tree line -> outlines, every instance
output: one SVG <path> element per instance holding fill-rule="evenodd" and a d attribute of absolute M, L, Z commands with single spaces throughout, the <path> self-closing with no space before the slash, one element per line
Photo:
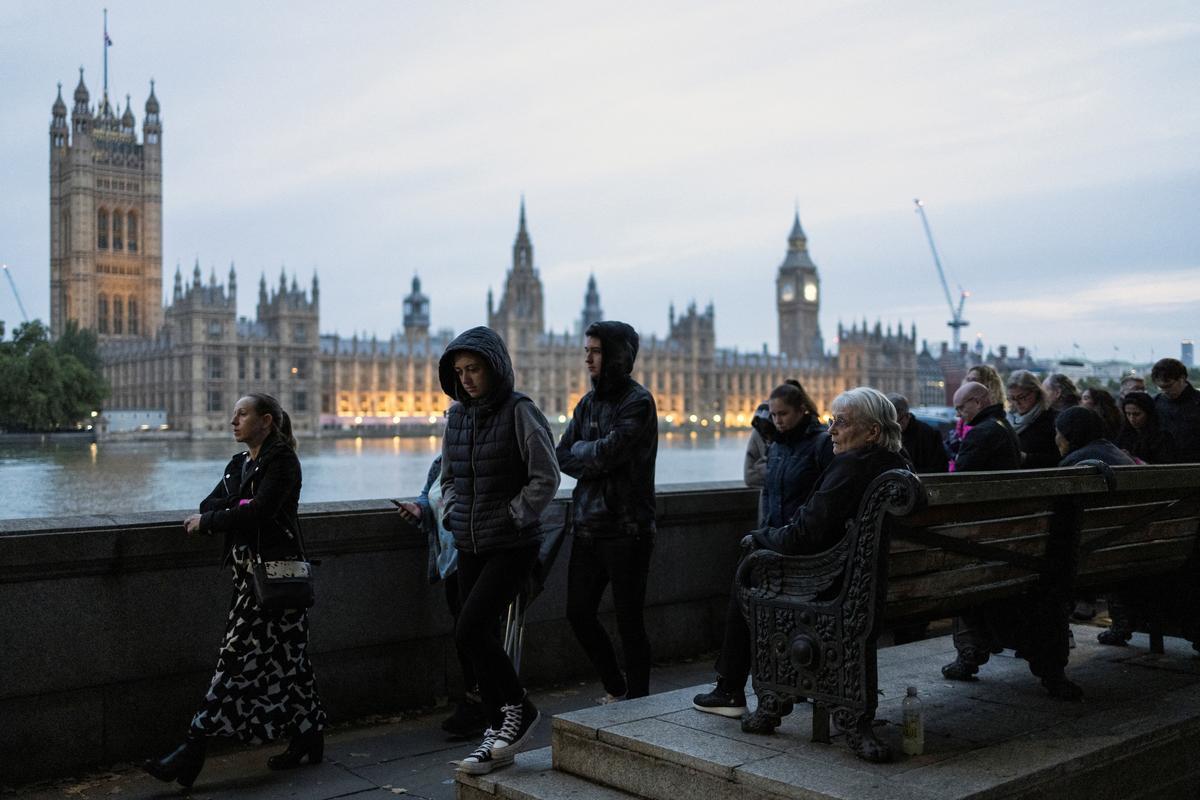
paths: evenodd
<path fill-rule="evenodd" d="M 68 321 L 62 335 L 52 341 L 47 327 L 38 319 L 13 328 L 11 339 L 4 341 L 4 326 L 0 322 L 0 429 L 11 431 L 48 431 L 75 427 L 79 422 L 89 419 L 92 411 L 98 410 L 109 393 L 108 384 L 102 376 L 97 337 L 94 331 L 80 328 L 75 321 Z"/>

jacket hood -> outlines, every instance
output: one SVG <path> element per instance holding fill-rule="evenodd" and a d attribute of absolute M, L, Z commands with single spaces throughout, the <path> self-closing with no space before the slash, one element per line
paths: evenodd
<path fill-rule="evenodd" d="M 628 382 L 638 353 L 640 340 L 636 330 L 626 323 L 618 321 L 601 321 L 590 324 L 585 331 L 585 335 L 597 338 L 601 341 L 602 359 L 601 375 L 593 381 L 598 393 L 625 386 Z"/>
<path fill-rule="evenodd" d="M 477 404 L 481 407 L 495 406 L 505 401 L 514 389 L 514 373 L 510 356 L 502 338 L 493 330 L 482 325 L 468 330 L 457 336 L 447 347 L 439 361 L 439 380 L 444 393 L 451 398 L 468 406 Z M 460 353 L 472 353 L 482 358 L 489 367 L 491 386 L 486 396 L 475 399 L 471 398 L 462 387 L 454 369 L 454 360 Z"/>
<path fill-rule="evenodd" d="M 1060 412 L 1055 419 L 1055 429 L 1067 440 L 1070 451 L 1074 451 L 1096 440 L 1103 438 L 1104 434 L 1103 423 L 1098 414 L 1091 410 L 1082 406 L 1073 406 Z"/>

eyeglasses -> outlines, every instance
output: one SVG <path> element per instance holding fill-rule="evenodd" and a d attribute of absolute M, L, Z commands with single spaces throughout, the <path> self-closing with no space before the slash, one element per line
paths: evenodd
<path fill-rule="evenodd" d="M 835 415 L 831 421 L 829 426 L 830 430 L 837 428 L 841 428 L 852 427 L 854 424 L 854 420 L 846 415 Z"/>
<path fill-rule="evenodd" d="M 954 408 L 955 411 L 961 413 L 964 409 L 968 403 L 977 403 L 980 401 L 976 398 L 968 398 L 963 401 L 962 404 L 956 405 Z"/>
<path fill-rule="evenodd" d="M 1034 396 L 1034 392 L 1027 390 L 1020 392 L 1009 393 L 1008 398 L 1011 402 L 1020 403 L 1024 403 Z"/>

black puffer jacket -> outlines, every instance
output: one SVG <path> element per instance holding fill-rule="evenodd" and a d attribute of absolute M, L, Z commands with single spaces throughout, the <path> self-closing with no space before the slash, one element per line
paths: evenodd
<path fill-rule="evenodd" d="M 875 478 L 890 469 L 911 469 L 910 464 L 903 456 L 875 445 L 870 445 L 836 455 L 817 481 L 810 496 L 799 510 L 794 521 L 784 526 L 760 528 L 752 533 L 756 545 L 788 555 L 817 553 L 834 545 L 846 534 L 847 525 L 857 513 L 866 489 Z"/>
<path fill-rule="evenodd" d="M 1002 470 L 1013 470 L 1021 468 L 1021 451 L 1019 441 L 1000 404 L 995 404 L 982 409 L 970 422 L 972 427 L 964 439 L 955 460 L 955 472 Z"/>
<path fill-rule="evenodd" d="M 1117 448 L 1114 444 L 1104 437 L 1104 424 L 1100 416 L 1093 411 L 1082 406 L 1075 406 L 1060 412 L 1055 421 L 1055 429 L 1066 441 L 1069 449 L 1067 455 L 1061 459 L 1058 466 L 1065 467 L 1075 465 L 1085 460 L 1097 460 L 1110 465 L 1130 465 L 1134 463 L 1131 457 Z"/>
<path fill-rule="evenodd" d="M 800 506 L 808 497 L 818 477 L 833 459 L 832 441 L 826 427 L 810 414 L 800 425 L 788 431 L 779 433 L 768 449 L 765 479 L 762 495 L 763 507 L 761 524 L 769 526 L 781 526 L 792 520 Z"/>
<path fill-rule="evenodd" d="M 578 480 L 573 492 L 573 519 L 575 534 L 603 537 L 652 534 L 655 528 L 655 469 L 657 449 L 657 409 L 651 393 L 630 377 L 640 344 L 636 331 L 624 322 L 608 321 L 591 324 L 584 334 L 601 340 L 601 373 L 593 382 L 593 389 L 581 398 L 555 451 L 562 471 Z"/>
<path fill-rule="evenodd" d="M 529 397 L 513 390 L 514 374 L 508 352 L 500 336 L 487 327 L 477 327 L 460 334 L 448 346 L 439 363 L 439 379 L 446 394 L 457 401 L 449 409 L 443 444 L 442 481 L 446 527 L 453 533 L 457 549 L 477 553 L 538 544 L 541 535 L 540 516 L 555 494 L 559 477 L 548 423 Z M 453 367 L 456 358 L 465 352 L 479 356 L 488 367 L 489 392 L 480 398 L 471 398 L 462 387 Z"/>
<path fill-rule="evenodd" d="M 223 476 L 211 493 L 200 504 L 201 517 L 199 531 L 204 534 L 223 533 L 225 559 L 236 545 L 244 545 L 267 560 L 286 560 L 300 555 L 301 547 L 297 510 L 302 480 L 300 462 L 295 452 L 276 433 L 270 433 L 260 448 L 258 457 L 243 478 L 243 467 L 250 453 L 244 451 L 235 455 L 224 470 Z"/>

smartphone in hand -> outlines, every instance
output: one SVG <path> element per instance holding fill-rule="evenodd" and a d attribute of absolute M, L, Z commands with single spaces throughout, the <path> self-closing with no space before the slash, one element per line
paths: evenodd
<path fill-rule="evenodd" d="M 412 524 L 417 524 L 419 521 L 418 517 L 408 510 L 402 502 L 394 499 L 390 500 L 396 507 L 403 519 Z"/>

